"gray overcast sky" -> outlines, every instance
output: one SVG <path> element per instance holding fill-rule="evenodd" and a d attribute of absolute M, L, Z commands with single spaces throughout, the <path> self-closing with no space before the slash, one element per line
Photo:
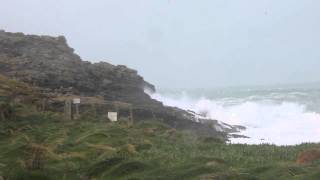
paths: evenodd
<path fill-rule="evenodd" d="M 83 59 L 93 61 L 106 61 L 116 64 L 124 64 L 135 69 L 149 81 L 159 87 L 197 87 L 234 86 L 248 84 L 266 84 L 307 82 L 320 81 L 320 0 L 314 0 L 161 0 L 17 0 L 1 0 L 0 13 L 0 29 L 16 32 L 22 32 L 34 34 L 65 35 L 69 43 Z"/>

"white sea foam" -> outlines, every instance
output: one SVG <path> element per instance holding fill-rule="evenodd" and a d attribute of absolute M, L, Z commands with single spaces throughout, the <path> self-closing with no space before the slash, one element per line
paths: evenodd
<path fill-rule="evenodd" d="M 320 114 L 313 112 L 307 110 L 305 105 L 294 102 L 289 102 L 283 101 L 279 103 L 269 99 L 254 101 L 250 97 L 242 99 L 223 98 L 214 100 L 209 99 L 204 97 L 197 99 L 190 98 L 186 93 L 182 93 L 181 95 L 173 97 L 174 96 L 166 96 L 159 94 L 150 94 L 152 98 L 156 99 L 164 103 L 165 105 L 177 107 L 188 110 L 192 110 L 198 113 L 206 113 L 208 118 L 216 119 L 232 125 L 243 125 L 248 128 L 240 134 L 252 137 L 249 139 L 232 139 L 232 143 L 246 143 L 251 144 L 270 143 L 280 145 L 291 145 L 309 142 L 320 142 Z"/>

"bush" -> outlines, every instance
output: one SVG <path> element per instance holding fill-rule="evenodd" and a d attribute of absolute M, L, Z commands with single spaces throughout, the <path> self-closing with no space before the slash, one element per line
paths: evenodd
<path fill-rule="evenodd" d="M 148 166 L 145 164 L 141 162 L 137 161 L 131 161 L 133 162 L 129 162 L 122 164 L 112 171 L 111 174 L 112 175 L 116 177 L 119 177 L 128 175 L 132 173 L 144 171 Z"/>
<path fill-rule="evenodd" d="M 223 144 L 226 142 L 223 140 L 218 138 L 212 137 L 207 137 L 203 139 L 203 142 L 206 143 L 214 143 Z"/>
<path fill-rule="evenodd" d="M 106 159 L 106 160 L 99 162 L 90 167 L 90 168 L 87 173 L 87 176 L 92 177 L 97 176 L 108 170 L 118 164 L 124 160 L 123 158 L 116 157 L 114 158 Z"/>
<path fill-rule="evenodd" d="M 15 118 L 15 110 L 14 106 L 10 103 L 6 102 L 0 102 L 0 119 L 3 120 L 10 120 Z"/>
<path fill-rule="evenodd" d="M 30 171 L 23 169 L 16 171 L 14 175 L 13 179 L 20 180 L 49 180 L 52 179 L 47 176 L 49 175 L 46 175 L 46 172 L 38 171 Z"/>

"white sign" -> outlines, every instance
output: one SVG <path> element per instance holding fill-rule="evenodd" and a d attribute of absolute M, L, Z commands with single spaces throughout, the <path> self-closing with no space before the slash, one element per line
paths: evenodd
<path fill-rule="evenodd" d="M 113 122 L 116 122 L 118 120 L 117 117 L 117 112 L 108 112 L 108 119 Z"/>
<path fill-rule="evenodd" d="M 73 100 L 73 104 L 80 104 L 80 98 L 74 98 Z"/>

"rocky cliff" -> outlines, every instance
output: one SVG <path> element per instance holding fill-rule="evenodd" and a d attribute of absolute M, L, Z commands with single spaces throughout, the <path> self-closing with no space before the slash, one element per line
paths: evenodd
<path fill-rule="evenodd" d="M 25 35 L 21 33 L 11 33 L 0 31 L 0 72 L 10 77 L 14 77 L 25 82 L 30 83 L 37 86 L 49 88 L 60 93 L 69 93 L 85 95 L 100 95 L 111 101 L 117 100 L 132 103 L 136 105 L 153 104 L 159 104 L 152 100 L 143 92 L 144 88 L 154 90 L 154 86 L 144 81 L 142 77 L 137 74 L 137 71 L 130 69 L 122 65 L 115 66 L 105 62 L 95 63 L 94 64 L 84 61 L 75 53 L 73 49 L 68 46 L 66 40 L 63 36 L 55 37 L 45 36 Z"/>
<path fill-rule="evenodd" d="M 160 119 L 172 127 L 191 130 L 199 134 L 221 136 L 225 136 L 226 134 L 217 130 L 216 128 L 198 123 L 193 121 L 193 115 L 185 111 L 176 108 L 163 106 L 162 103 L 152 99 L 144 91 L 145 88 L 155 92 L 155 87 L 146 81 L 134 70 L 122 65 L 116 66 L 105 62 L 95 63 L 84 61 L 69 47 L 66 40 L 63 36 L 55 37 L 46 36 L 26 35 L 22 33 L 11 33 L 0 30 L 0 73 L 12 78 L 22 81 L 31 85 L 43 88 L 50 92 L 59 96 L 70 94 L 84 96 L 97 96 L 102 97 L 107 101 L 118 101 L 132 104 L 134 107 L 134 115 L 136 118 L 143 119 L 153 118 Z"/>

